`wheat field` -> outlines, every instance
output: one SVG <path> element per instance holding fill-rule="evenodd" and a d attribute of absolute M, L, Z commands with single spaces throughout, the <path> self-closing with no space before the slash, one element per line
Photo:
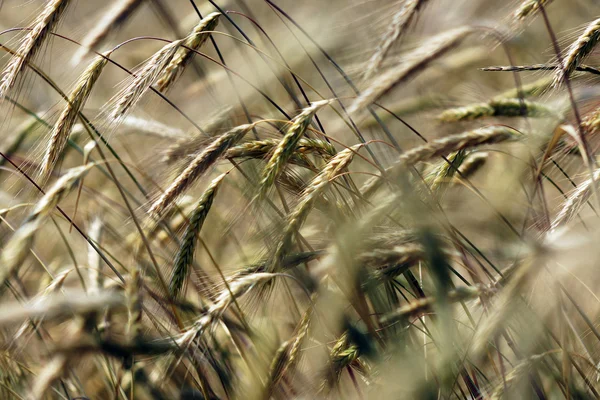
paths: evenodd
<path fill-rule="evenodd" d="M 0 7 L 0 399 L 600 399 L 600 66 L 600 3 L 592 0 L 304 0 L 3 0 Z"/>

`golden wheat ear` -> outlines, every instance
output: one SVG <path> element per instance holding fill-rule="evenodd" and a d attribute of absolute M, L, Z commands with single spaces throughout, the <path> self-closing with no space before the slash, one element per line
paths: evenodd
<path fill-rule="evenodd" d="M 133 109 L 133 108 L 156 81 L 175 55 L 179 47 L 183 44 L 184 40 L 178 40 L 170 43 L 164 46 L 149 59 L 145 63 L 139 70 L 135 72 L 135 76 L 130 81 L 119 93 L 115 98 L 115 103 L 109 111 L 109 118 L 114 121 L 119 121 L 129 112 Z"/>
<path fill-rule="evenodd" d="M 227 150 L 238 142 L 251 130 L 256 126 L 256 123 L 239 126 L 227 132 L 214 141 L 199 154 L 194 159 L 188 166 L 169 186 L 165 191 L 151 206 L 148 212 L 152 217 L 158 217 L 166 209 L 215 163 L 225 154 Z"/>
<path fill-rule="evenodd" d="M 210 14 L 201 20 L 192 31 L 184 40 L 183 47 L 179 48 L 177 52 L 156 83 L 156 86 L 159 91 L 164 92 L 168 90 L 182 73 L 185 68 L 191 61 L 195 53 L 194 50 L 198 50 L 206 42 L 210 36 L 210 32 L 216 28 L 221 14 L 217 12 Z"/>
<path fill-rule="evenodd" d="M 45 194 L 36 205 L 23 224 L 18 228 L 2 250 L 0 257 L 0 287 L 5 287 L 5 284 L 23 263 L 29 252 L 33 243 L 35 234 L 49 217 L 51 213 L 61 200 L 76 187 L 77 183 L 95 164 L 89 164 L 87 165 L 73 168 L 69 170 L 60 178 L 55 183 Z"/>
<path fill-rule="evenodd" d="M 327 105 L 331 104 L 334 100 L 324 100 L 313 102 L 310 106 L 302 110 L 302 112 L 292 120 L 284 136 L 278 144 L 270 158 L 262 173 L 262 178 L 259 184 L 259 197 L 265 196 L 267 192 L 281 173 L 287 163 L 294 153 L 300 140 L 304 135 L 317 112 Z"/>
<path fill-rule="evenodd" d="M 49 34 L 57 26 L 61 19 L 70 2 L 69 0 L 53 0 L 46 3 L 45 7 L 31 26 L 21 45 L 11 59 L 2 73 L 2 77 L 0 81 L 0 99 L 4 98 L 15 85 L 21 73 L 41 48 Z"/>
<path fill-rule="evenodd" d="M 476 31 L 474 27 L 461 27 L 440 34 L 423 42 L 417 49 L 403 57 L 404 62 L 400 65 L 391 69 L 375 78 L 369 85 L 355 100 L 348 109 L 350 115 L 359 113 L 397 85 L 420 73 L 433 61 L 444 55 L 458 44 L 467 36 Z"/>
<path fill-rule="evenodd" d="M 83 58 L 88 55 L 91 51 L 99 48 L 111 32 L 119 28 L 138 8 L 142 4 L 143 0 L 119 0 L 108 10 L 81 41 L 82 47 L 74 54 L 72 61 L 72 65 L 77 65 L 82 62 Z"/>
<path fill-rule="evenodd" d="M 554 85 L 558 86 L 575 71 L 592 52 L 600 40 L 600 18 L 590 22 L 584 31 L 568 49 L 564 59 L 562 69 L 557 69 L 554 80 Z"/>
<path fill-rule="evenodd" d="M 369 60 L 367 64 L 367 68 L 364 74 L 364 79 L 370 79 L 379 69 L 388 53 L 394 44 L 398 42 L 408 26 L 417 18 L 419 13 L 425 6 L 429 0 L 407 0 L 393 16 L 390 24 L 386 32 L 382 38 L 375 52 Z"/>
<path fill-rule="evenodd" d="M 65 107 L 61 113 L 58 120 L 52 129 L 41 167 L 41 171 L 39 180 L 41 185 L 45 183 L 58 161 L 67 143 L 68 138 L 75 122 L 79 114 L 83 108 L 94 86 L 107 62 L 108 53 L 99 56 L 90 64 L 79 78 L 68 98 Z"/>

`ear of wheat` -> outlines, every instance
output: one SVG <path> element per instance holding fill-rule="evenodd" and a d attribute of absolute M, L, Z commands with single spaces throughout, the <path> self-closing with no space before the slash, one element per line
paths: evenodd
<path fill-rule="evenodd" d="M 45 182 L 56 164 L 65 147 L 72 128 L 80 112 L 84 106 L 91 92 L 93 87 L 107 62 L 108 53 L 97 57 L 88 67 L 79 78 L 73 90 L 70 94 L 66 105 L 59 117 L 58 121 L 53 127 L 50 137 L 50 141 L 47 147 L 42 163 L 40 177 L 40 182 Z"/>
<path fill-rule="evenodd" d="M 503 126 L 493 126 L 446 137 L 430 142 L 422 146 L 407 151 L 401 155 L 393 166 L 387 168 L 384 175 L 377 176 L 367 180 L 361 189 L 361 193 L 368 198 L 378 189 L 383 182 L 383 177 L 392 177 L 397 173 L 419 162 L 456 151 L 480 145 L 496 143 L 511 139 L 518 137 L 513 129 Z"/>
<path fill-rule="evenodd" d="M 148 89 L 152 86 L 172 60 L 180 46 L 184 43 L 184 40 L 177 40 L 166 45 L 153 55 L 139 70 L 135 72 L 135 76 L 130 81 L 119 93 L 115 98 L 116 102 L 109 112 L 109 118 L 116 121 L 124 117 L 138 102 Z"/>
<path fill-rule="evenodd" d="M 399 41 L 402 35 L 411 22 L 417 18 L 419 12 L 426 4 L 429 0 L 407 0 L 393 16 L 388 28 L 375 52 L 368 62 L 364 77 L 366 79 L 370 79 L 374 73 L 376 73 L 393 45 Z"/>
<path fill-rule="evenodd" d="M 199 154 L 195 158 L 189 165 L 166 190 L 152 205 L 149 210 L 150 215 L 157 216 L 170 206 L 175 199 L 183 193 L 227 151 L 230 147 L 234 145 L 256 126 L 256 124 L 247 124 L 236 127 L 222 135 Z"/>
<path fill-rule="evenodd" d="M 366 90 L 364 90 L 350 106 L 347 111 L 351 114 L 355 114 L 369 106 L 394 87 L 421 72 L 434 60 L 442 56 L 450 50 L 467 36 L 476 30 L 470 27 L 463 27 L 442 33 L 426 41 L 414 51 L 404 56 L 402 64 L 380 75 L 370 83 Z"/>
<path fill-rule="evenodd" d="M 34 22 L 16 53 L 9 62 L 2 73 L 2 77 L 0 81 L 0 98 L 4 98 L 10 89 L 14 87 L 20 74 L 39 51 L 47 37 L 49 33 L 53 31 L 70 3 L 70 0 L 52 0 L 47 2 L 44 8 Z"/>
<path fill-rule="evenodd" d="M 174 298 L 178 298 L 180 295 L 188 278 L 189 272 L 193 259 L 199 234 L 206 219 L 221 183 L 228 173 L 224 173 L 215 178 L 201 196 L 195 208 L 192 212 L 189 218 L 189 223 L 184 233 L 182 242 L 176 255 L 171 279 L 169 285 L 170 294 Z"/>
<path fill-rule="evenodd" d="M 177 51 L 175 55 L 163 71 L 162 76 L 156 81 L 156 86 L 159 91 L 164 92 L 168 90 L 175 82 L 178 76 L 180 76 L 185 68 L 193 58 L 194 54 L 193 50 L 197 50 L 208 40 L 210 33 L 204 33 L 214 30 L 218 23 L 219 18 L 221 14 L 217 12 L 208 15 L 201 20 L 183 42 L 182 46 Z"/>
<path fill-rule="evenodd" d="M 554 80 L 554 85 L 558 85 L 564 81 L 565 77 L 569 77 L 583 62 L 596 46 L 600 40 L 600 18 L 590 22 L 584 31 L 568 49 L 563 62 L 564 64 L 562 69 L 557 70 Z"/>
<path fill-rule="evenodd" d="M 72 63 L 75 65 L 79 64 L 90 51 L 98 48 L 112 31 L 116 29 L 132 15 L 142 3 L 144 0 L 118 0 L 102 17 L 85 36 L 81 42 L 82 47 L 74 54 Z"/>
<path fill-rule="evenodd" d="M 321 100 L 313 103 L 292 120 L 285 134 L 274 150 L 268 162 L 263 171 L 261 180 L 259 184 L 259 196 L 264 196 L 280 174 L 284 167 L 295 151 L 300 140 L 305 133 L 314 116 L 319 110 L 332 102 L 331 100 Z"/>
<path fill-rule="evenodd" d="M 3 249 L 0 259 L 0 287 L 3 287 L 6 282 L 16 271 L 21 266 L 27 255 L 33 243 L 34 237 L 36 233 L 62 198 L 72 191 L 80 178 L 88 172 L 93 165 L 91 164 L 84 166 L 73 168 L 66 172 L 46 193 L 36 205 L 25 221 L 15 232 Z"/>

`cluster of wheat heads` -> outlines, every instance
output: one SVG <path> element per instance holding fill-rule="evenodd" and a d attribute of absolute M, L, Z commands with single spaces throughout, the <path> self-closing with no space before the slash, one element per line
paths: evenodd
<path fill-rule="evenodd" d="M 595 60 L 600 34 L 600 7 L 593 1 L 514 0 L 499 7 L 495 1 L 407 0 L 308 0 L 111 0 L 107 5 L 75 0 L 0 1 L 2 63 L 0 72 L 0 398 L 35 399 L 458 398 L 600 398 L 600 280 L 597 272 L 600 200 L 598 155 L 600 118 Z"/>

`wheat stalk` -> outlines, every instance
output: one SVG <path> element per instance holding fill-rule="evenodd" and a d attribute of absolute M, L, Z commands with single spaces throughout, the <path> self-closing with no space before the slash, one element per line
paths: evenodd
<path fill-rule="evenodd" d="M 0 99 L 4 98 L 8 92 L 16 83 L 19 75 L 25 68 L 41 48 L 47 36 L 56 27 L 70 2 L 69 0 L 52 0 L 47 2 L 44 8 L 31 26 L 21 45 L 4 70 L 0 82 Z"/>
<path fill-rule="evenodd" d="M 46 181 L 59 159 L 66 145 L 72 128 L 80 112 L 84 106 L 90 94 L 93 87 L 107 62 L 108 52 L 107 54 L 99 56 L 89 65 L 79 78 L 73 90 L 68 97 L 66 106 L 61 113 L 57 122 L 53 127 L 41 166 L 40 180 L 42 183 Z"/>
<path fill-rule="evenodd" d="M 180 47 L 170 62 L 163 71 L 162 76 L 156 81 L 156 86 L 159 91 L 164 92 L 168 90 L 175 82 L 192 59 L 194 52 L 193 50 L 198 50 L 209 37 L 205 32 L 213 31 L 216 27 L 221 14 L 217 12 L 209 14 L 205 17 L 196 25 L 192 31 L 184 40 L 183 45 L 186 47 Z"/>
<path fill-rule="evenodd" d="M 161 214 L 165 209 L 171 205 L 173 201 L 183 193 L 227 151 L 230 147 L 234 145 L 246 135 L 251 130 L 255 127 L 257 123 L 238 126 L 227 132 L 214 141 L 199 154 L 194 159 L 177 178 L 153 204 L 148 211 L 150 215 L 157 216 Z"/>

